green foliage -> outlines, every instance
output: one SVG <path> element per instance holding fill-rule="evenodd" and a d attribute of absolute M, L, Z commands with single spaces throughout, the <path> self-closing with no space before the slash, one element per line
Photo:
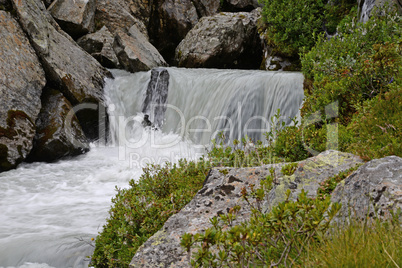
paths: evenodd
<path fill-rule="evenodd" d="M 302 57 L 302 69 L 306 79 L 313 81 L 305 92 L 305 101 L 302 111 L 302 116 L 308 116 L 318 111 L 324 115 L 324 107 L 338 100 L 339 105 L 340 122 L 345 125 L 350 121 L 352 116 L 356 111 L 356 105 L 361 104 L 364 100 L 372 98 L 379 94 L 389 90 L 389 83 L 394 80 L 400 75 L 402 66 L 401 49 L 401 24 L 400 17 L 394 14 L 370 19 L 366 24 L 356 23 L 353 18 L 346 19 L 337 36 L 328 41 L 321 37 L 314 48 Z"/>
<path fill-rule="evenodd" d="M 280 0 L 262 0 L 263 6 L 262 16 L 267 28 L 267 34 L 266 38 L 267 42 L 278 50 L 277 52 L 288 56 L 296 56 L 303 50 L 309 50 L 314 46 L 316 39 L 323 32 L 332 33 L 336 31 L 336 26 L 339 22 L 349 11 L 352 6 L 356 5 L 356 1 L 348 0 L 343 0 L 336 4 L 328 4 L 326 0 L 308 0 L 302 1 Z"/>
<path fill-rule="evenodd" d="M 289 176 L 293 175 L 296 170 L 298 166 L 298 163 L 291 163 L 287 164 L 282 167 L 281 172 L 285 175 Z"/>
<path fill-rule="evenodd" d="M 393 155 L 402 156 L 402 84 L 395 82 L 390 87 L 390 91 L 382 95 L 378 95 L 374 99 L 365 101 L 363 105 L 357 108 L 357 113 L 353 118 L 351 123 L 348 127 L 348 130 L 353 133 L 350 144 L 347 150 L 355 154 L 360 155 L 363 159 L 368 160 L 376 158 L 380 158 L 386 155 Z"/>
<path fill-rule="evenodd" d="M 368 223 L 362 222 L 352 219 L 350 223 L 343 226 L 338 226 L 331 229 L 330 233 L 321 238 L 319 243 L 314 244 L 309 250 L 308 257 L 304 259 L 303 267 L 367 267 L 371 268 L 382 267 L 402 267 L 402 226 L 396 221 L 391 219 L 384 221 L 376 221 L 372 223 Z"/>
<path fill-rule="evenodd" d="M 170 216 L 177 212 L 192 199 L 195 194 L 201 187 L 210 166 L 208 162 L 202 159 L 198 162 L 189 162 L 185 160 L 181 160 L 178 165 L 169 166 L 170 164 L 163 166 L 152 165 L 144 169 L 144 172 L 138 182 L 131 180 L 129 189 L 117 189 L 117 195 L 112 201 L 113 204 L 106 224 L 96 240 L 95 250 L 92 259 L 91 265 L 97 267 L 127 267 L 139 246 L 143 244 L 147 239 L 159 230 Z"/>
<path fill-rule="evenodd" d="M 186 250 L 193 267 L 275 267 L 281 265 L 286 267 L 298 263 L 298 258 L 304 254 L 310 243 L 315 241 L 318 237 L 328 229 L 330 221 L 340 209 L 340 205 L 336 203 L 331 205 L 329 198 L 323 201 L 310 199 L 303 190 L 296 201 L 289 200 L 290 191 L 287 195 L 287 199 L 273 208 L 269 213 L 264 212 L 261 205 L 262 199 L 267 190 L 271 189 L 272 181 L 268 181 L 258 189 L 253 189 L 249 193 L 245 188 L 242 194 L 252 209 L 252 215 L 250 220 L 239 225 L 234 225 L 233 222 L 240 207 L 235 207 L 226 215 L 221 215 L 220 219 L 214 218 L 210 220 L 213 226 L 200 235 L 184 234 L 180 243 Z M 191 248 L 197 249 L 193 254 Z M 251 200 L 255 200 L 254 204 Z"/>
<path fill-rule="evenodd" d="M 360 167 L 360 165 L 356 165 L 356 166 L 345 171 L 343 171 L 336 175 L 327 179 L 321 183 L 320 182 L 320 186 L 317 191 L 317 198 L 323 200 L 329 196 L 335 189 L 338 184 L 349 176 L 356 170 Z"/>
<path fill-rule="evenodd" d="M 356 23 L 352 16 L 346 17 L 338 29 L 338 35 L 330 40 L 320 38 L 313 49 L 302 57 L 302 69 L 306 79 L 305 84 L 305 101 L 302 108 L 302 126 L 306 124 L 310 118 L 318 117 L 317 121 L 298 131 L 302 131 L 304 145 L 320 152 L 328 148 L 328 134 L 332 135 L 328 128 L 333 124 L 337 124 L 338 130 L 338 143 L 334 146 L 339 150 L 348 151 L 359 155 L 366 160 L 377 158 L 392 154 L 401 155 L 400 120 L 400 92 L 402 84 L 402 73 L 401 18 L 395 13 L 388 11 L 381 16 L 374 15 L 366 24 Z M 334 102 L 339 106 L 337 118 L 328 118 L 325 109 Z M 296 139 L 292 137 L 290 143 Z"/>

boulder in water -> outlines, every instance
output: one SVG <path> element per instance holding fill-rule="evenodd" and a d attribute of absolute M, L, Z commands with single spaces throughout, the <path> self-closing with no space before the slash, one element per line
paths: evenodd
<path fill-rule="evenodd" d="M 159 66 L 166 66 L 167 64 L 163 58 L 152 44 L 148 42 L 146 38 L 134 24 L 130 29 L 128 34 L 122 31 L 118 31 L 116 34 L 113 47 L 116 54 L 119 60 L 121 66 L 126 70 L 131 72 L 146 71 Z"/>
<path fill-rule="evenodd" d="M 23 161 L 32 148 L 32 141 L 35 134 L 35 122 L 41 108 L 40 98 L 42 90 L 46 83 L 45 73 L 41 67 L 39 60 L 30 44 L 28 39 L 18 23 L 9 13 L 0 10 L 0 108 L 0 172 L 16 167 L 19 163 Z"/>
<path fill-rule="evenodd" d="M 113 49 L 114 38 L 106 26 L 105 26 L 95 33 L 86 35 L 81 38 L 77 40 L 78 45 L 80 45 L 84 50 L 90 54 L 101 63 L 104 67 L 111 68 L 118 68 L 119 64 L 118 59 Z"/>
<path fill-rule="evenodd" d="M 146 97 L 142 107 L 142 111 L 148 119 L 150 114 L 153 124 L 149 121 L 153 127 L 161 128 L 164 120 L 165 116 L 169 85 L 169 80 L 170 76 L 168 71 L 163 68 L 158 68 L 152 69 L 150 81 L 148 85 L 146 93 Z"/>
<path fill-rule="evenodd" d="M 257 30 L 256 22 L 260 15 L 260 8 L 250 13 L 245 12 L 233 13 L 222 13 L 209 17 L 203 17 L 195 27 L 189 32 L 185 38 L 176 49 L 176 60 L 180 67 L 195 68 L 226 68 L 249 69 L 259 69 L 262 59 L 262 53 L 261 42 Z"/>
<path fill-rule="evenodd" d="M 55 26 L 43 3 L 39 0 L 12 0 L 14 8 L 18 15 L 20 23 L 30 39 L 33 46 L 40 59 L 46 73 L 46 76 L 52 86 L 60 90 L 72 105 L 85 104 L 91 104 L 89 110 L 92 113 L 83 113 L 85 116 L 78 117 L 88 137 L 96 140 L 98 131 L 93 131 L 100 125 L 98 113 L 93 109 L 92 104 L 103 106 L 104 102 L 103 91 L 104 83 L 104 79 L 111 76 L 110 72 L 103 67 L 90 55 L 80 47 L 64 32 L 60 29 L 55 28 Z"/>
<path fill-rule="evenodd" d="M 36 132 L 33 149 L 29 157 L 29 161 L 38 161 L 53 162 L 65 156 L 75 156 L 87 152 L 89 149 L 89 145 L 86 137 L 79 123 L 72 106 L 69 101 L 65 98 L 61 92 L 50 88 L 45 88 L 42 95 L 42 102 L 43 106 L 36 122 Z"/>
<path fill-rule="evenodd" d="M 94 19 L 96 7 L 96 0 L 57 0 L 50 5 L 48 9 L 52 15 L 56 20 L 62 28 L 65 31 L 74 37 L 82 36 L 83 35 L 94 30 Z"/>

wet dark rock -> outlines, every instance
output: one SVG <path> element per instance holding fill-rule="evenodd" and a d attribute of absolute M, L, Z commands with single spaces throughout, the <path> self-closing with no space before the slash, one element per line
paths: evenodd
<path fill-rule="evenodd" d="M 28 39 L 18 23 L 9 13 L 0 10 L 0 119 L 0 172 L 8 170 L 15 167 L 24 160 L 32 148 L 32 141 L 35 134 L 35 122 L 41 108 L 41 103 L 40 98 L 42 90 L 46 83 L 45 74 L 36 55 L 34 50 L 31 46 Z"/>
<path fill-rule="evenodd" d="M 146 115 L 150 116 L 152 123 L 153 121 L 154 126 L 158 128 L 162 127 L 165 116 L 167 99 L 168 95 L 169 81 L 170 76 L 167 70 L 163 68 L 157 68 L 151 70 L 151 78 L 147 88 L 146 95 L 142 108 L 142 112 Z"/>
<path fill-rule="evenodd" d="M 52 162 L 66 156 L 75 156 L 89 151 L 89 146 L 88 141 L 79 123 L 72 106 L 69 101 L 65 98 L 61 92 L 50 88 L 45 88 L 42 95 L 42 108 L 37 120 L 36 121 L 36 132 L 33 149 L 29 156 L 29 161 L 39 161 Z"/>

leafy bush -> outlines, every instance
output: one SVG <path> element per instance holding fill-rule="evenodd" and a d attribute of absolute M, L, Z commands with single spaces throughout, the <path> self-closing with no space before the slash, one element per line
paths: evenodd
<path fill-rule="evenodd" d="M 357 108 L 357 113 L 353 118 L 351 123 L 348 127 L 348 130 L 353 133 L 350 144 L 347 150 L 355 154 L 360 155 L 363 159 L 368 160 L 376 158 L 380 158 L 387 155 L 396 155 L 402 157 L 402 84 L 395 82 L 391 87 L 390 91 L 382 95 L 378 95 L 374 99 L 365 101 L 363 105 Z"/>
<path fill-rule="evenodd" d="M 309 50 L 314 46 L 316 39 L 320 33 L 332 33 L 336 31 L 336 26 L 339 22 L 349 11 L 352 6 L 356 5 L 356 1 L 348 0 L 344 0 L 340 1 L 336 4 L 327 3 L 327 0 L 308 0 L 302 1 L 280 0 L 262 0 L 263 6 L 262 16 L 267 28 L 267 34 L 266 39 L 269 45 L 275 47 L 278 53 L 289 56 L 296 56 L 303 50 Z"/>
<path fill-rule="evenodd" d="M 144 173 L 138 182 L 131 180 L 129 189 L 117 189 L 117 195 L 112 201 L 113 205 L 110 211 L 110 215 L 102 231 L 97 238 L 95 244 L 95 250 L 92 258 L 91 265 L 98 267 L 127 267 L 138 248 L 141 245 L 151 236 L 159 230 L 170 216 L 177 212 L 190 201 L 198 190 L 202 188 L 202 184 L 211 165 L 202 158 L 198 163 L 181 160 L 178 165 L 171 166 L 167 163 L 164 167 L 152 165 L 144 169 Z"/>
<path fill-rule="evenodd" d="M 321 37 L 314 48 L 302 57 L 302 70 L 307 80 L 312 80 L 305 92 L 305 101 L 302 111 L 302 116 L 308 116 L 318 111 L 325 115 L 324 107 L 338 100 L 339 105 L 340 123 L 345 125 L 350 122 L 352 116 L 356 111 L 356 105 L 361 104 L 364 100 L 372 98 L 379 94 L 389 90 L 389 83 L 395 79 L 400 74 L 402 61 L 401 54 L 401 23 L 400 16 L 390 14 L 386 16 L 375 17 L 364 24 L 356 23 L 353 18 L 346 19 L 337 36 L 328 41 Z"/>
<path fill-rule="evenodd" d="M 242 196 L 248 201 L 255 197 L 256 203 L 255 207 L 249 202 L 252 207 L 252 215 L 250 220 L 239 225 L 233 226 L 233 221 L 240 208 L 235 206 L 228 215 L 221 215 L 219 220 L 215 217 L 211 221 L 213 227 L 208 229 L 203 234 L 186 234 L 182 236 L 181 244 L 186 250 L 193 267 L 275 267 L 279 265 L 290 266 L 297 263 L 298 259 L 305 253 L 310 244 L 316 240 L 319 234 L 323 233 L 328 229 L 330 221 L 340 209 L 340 205 L 336 203 L 331 205 L 329 197 L 323 201 L 310 199 L 303 190 L 296 201 L 289 200 L 290 191 L 285 201 L 280 203 L 267 213 L 261 209 L 261 188 L 248 193 L 245 189 Z M 270 187 L 265 186 L 262 196 Z M 193 254 L 191 249 L 197 249 Z"/>

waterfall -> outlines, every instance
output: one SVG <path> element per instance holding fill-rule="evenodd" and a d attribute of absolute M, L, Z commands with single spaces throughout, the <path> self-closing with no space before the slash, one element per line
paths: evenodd
<path fill-rule="evenodd" d="M 198 146 L 207 146 L 211 140 L 216 138 L 218 133 L 222 132 L 231 140 L 249 137 L 255 141 L 264 139 L 264 133 L 270 130 L 270 118 L 280 109 L 282 118 L 287 124 L 291 123 L 291 118 L 299 117 L 299 109 L 303 100 L 303 76 L 299 73 L 237 70 L 197 69 L 161 68 L 133 75 L 128 78 L 129 82 L 121 83 L 119 89 L 110 94 L 113 102 L 120 101 L 124 102 L 125 110 L 112 111 L 112 123 L 114 131 L 119 133 L 122 144 L 133 144 L 128 139 L 140 136 L 136 129 L 139 129 L 144 115 L 148 115 L 154 126 L 165 133 L 175 133 L 186 140 Z M 121 116 L 125 117 L 126 121 L 122 123 Z M 122 75 L 121 70 L 114 75 Z M 118 131 L 116 131 L 116 125 L 120 125 Z"/>
<path fill-rule="evenodd" d="M 131 179 L 137 180 L 142 173 L 142 168 L 148 163 L 162 164 L 167 161 L 176 162 L 181 158 L 197 158 L 204 152 L 204 146 L 220 131 L 226 132 L 228 137 L 235 138 L 247 135 L 256 139 L 262 137 L 261 132 L 267 129 L 266 121 L 279 109 L 288 117 L 297 116 L 303 97 L 302 86 L 303 76 L 299 73 L 282 73 L 259 71 L 186 69 L 166 68 L 132 74 L 122 71 L 113 71 L 116 79 L 107 81 L 105 91 L 108 107 L 111 136 L 108 144 L 92 144 L 90 153 L 77 157 L 64 159 L 55 163 L 24 163 L 15 170 L 0 173 L 0 267 L 87 267 L 89 263 L 87 256 L 92 254 L 93 248 L 91 238 L 96 237 L 106 220 L 116 186 L 120 188 L 128 186 Z M 143 126 L 144 115 L 148 115 L 154 126 Z"/>

